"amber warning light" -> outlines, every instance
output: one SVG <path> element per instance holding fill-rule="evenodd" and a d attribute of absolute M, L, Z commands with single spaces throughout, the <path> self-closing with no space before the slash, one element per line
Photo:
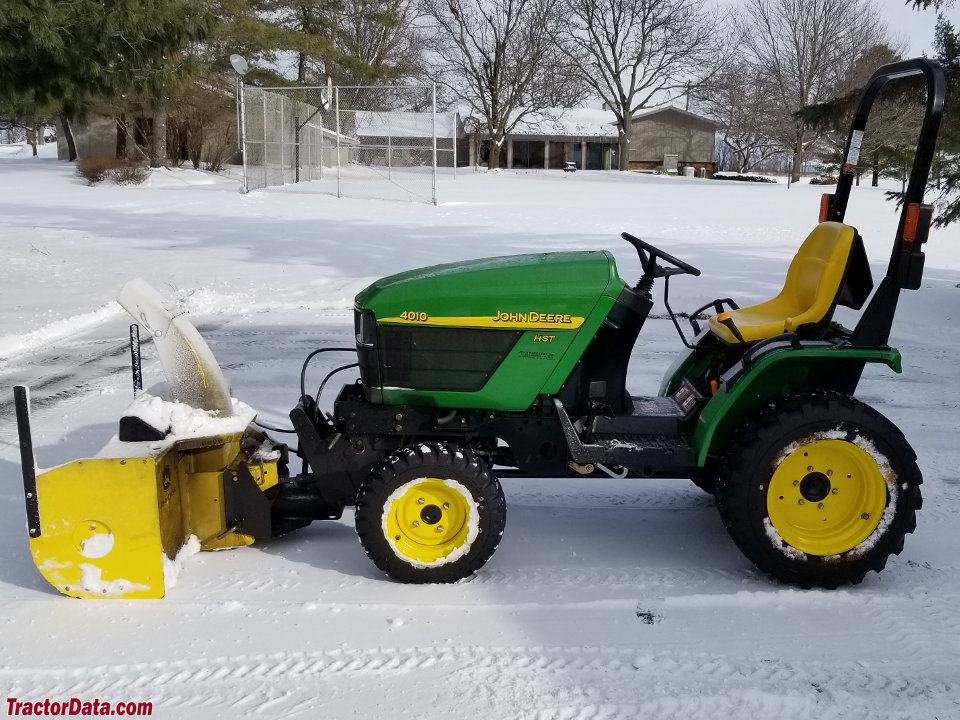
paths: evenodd
<path fill-rule="evenodd" d="M 920 212 L 920 206 L 916 202 L 908 205 L 906 212 L 906 216 L 903 234 L 903 239 L 908 242 L 914 242 L 916 238 Z"/>
<path fill-rule="evenodd" d="M 828 218 L 832 197 L 833 199 L 833 194 L 823 194 L 821 198 L 819 218 L 819 222 L 825 222 Z"/>
<path fill-rule="evenodd" d="M 912 203 L 907 206 L 905 216 L 903 231 L 903 239 L 905 242 L 921 244 L 927 241 L 932 220 L 933 214 L 933 206 L 919 203 Z"/>

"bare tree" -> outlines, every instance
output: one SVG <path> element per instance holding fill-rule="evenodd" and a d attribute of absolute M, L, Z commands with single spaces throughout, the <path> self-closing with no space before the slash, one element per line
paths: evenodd
<path fill-rule="evenodd" d="M 856 183 L 860 182 L 862 172 L 872 166 L 872 186 L 878 186 L 880 175 L 892 165 L 898 168 L 902 154 L 902 148 L 911 146 L 919 135 L 922 113 L 917 106 L 923 99 L 917 96 L 915 83 L 895 81 L 886 86 L 875 101 L 860 148 L 861 163 L 856 172 Z M 805 108 L 801 116 L 822 138 L 822 144 L 828 149 L 827 160 L 835 165 L 841 162 L 851 118 L 863 87 L 878 67 L 901 59 L 904 49 L 883 45 L 865 50 L 852 69 L 838 84 L 836 97 L 825 103 Z"/>
<path fill-rule="evenodd" d="M 887 30 L 871 0 L 746 0 L 742 23 L 743 48 L 747 61 L 774 85 L 776 106 L 769 118 L 768 134 L 793 154 L 793 180 L 799 180 L 806 151 L 819 140 L 819 136 L 797 113 L 804 107 L 825 101 L 832 96 L 842 79 L 849 74 L 863 52 L 886 41 Z"/>
<path fill-rule="evenodd" d="M 719 135 L 734 165 L 734 170 L 740 173 L 749 172 L 767 160 L 783 153 L 782 145 L 770 136 L 766 127 L 766 120 L 776 108 L 775 89 L 764 73 L 742 61 L 731 61 L 695 92 L 695 107 L 702 113 L 719 123 Z"/>
<path fill-rule="evenodd" d="M 45 141 L 45 130 L 48 125 L 52 125 L 52 121 L 45 116 L 15 117 L 0 114 L 0 131 L 10 137 L 22 138 L 25 142 L 31 146 L 33 156 L 38 156 L 38 145 L 43 145 Z"/>
<path fill-rule="evenodd" d="M 310 16 L 317 27 L 328 29 L 330 47 L 326 54 L 313 56 L 302 52 L 298 54 L 298 82 L 322 84 L 329 75 L 337 85 L 354 86 L 384 84 L 419 74 L 422 69 L 422 40 L 414 23 L 416 17 L 415 0 L 339 0 L 338 2 L 319 5 Z M 303 32 L 311 33 L 306 21 L 305 10 L 301 10 Z"/>
<path fill-rule="evenodd" d="M 367 84 L 373 79 L 392 79 L 415 72 L 421 68 L 420 44 L 422 40 L 414 29 L 415 9 L 412 0 L 347 0 L 340 4 L 334 18 L 338 29 L 334 40 L 344 55 L 341 84 Z"/>
<path fill-rule="evenodd" d="M 490 142 L 489 168 L 498 169 L 500 150 L 506 137 L 520 121 L 535 122 L 554 106 L 575 104 L 582 96 L 581 88 L 561 82 L 568 75 L 556 66 L 556 49 L 552 39 L 559 21 L 558 0 L 424 0 L 424 13 L 438 25 L 428 48 L 434 53 L 435 80 L 471 108 L 472 115 L 480 119 L 482 131 Z"/>
<path fill-rule="evenodd" d="M 557 35 L 558 44 L 578 69 L 582 78 L 610 107 L 618 122 L 620 147 L 619 160 L 620 170 L 627 170 L 629 161 L 629 132 L 634 114 L 642 109 L 661 102 L 666 92 L 683 90 L 703 77 L 705 69 L 715 65 L 717 50 L 717 16 L 703 10 L 703 4 L 697 0 L 565 0 L 565 22 Z"/>

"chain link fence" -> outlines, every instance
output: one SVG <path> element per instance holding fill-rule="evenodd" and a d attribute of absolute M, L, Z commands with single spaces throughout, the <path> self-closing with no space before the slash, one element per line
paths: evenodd
<path fill-rule="evenodd" d="M 461 129 L 457 114 L 437 114 L 434 86 L 263 88 L 243 85 L 240 93 L 241 135 L 244 163 L 244 185 L 245 191 L 308 181 L 319 191 L 343 197 L 394 199 L 436 203 L 438 175 L 455 177 L 457 163 L 456 148 Z"/>

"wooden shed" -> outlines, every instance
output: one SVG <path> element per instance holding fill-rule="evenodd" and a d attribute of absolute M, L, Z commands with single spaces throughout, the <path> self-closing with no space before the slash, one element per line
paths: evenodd
<path fill-rule="evenodd" d="M 629 134 L 628 162 L 630 170 L 643 170 L 673 172 L 683 172 L 684 168 L 693 168 L 695 174 L 711 177 L 716 168 L 716 150 L 715 146 L 717 125 L 713 121 L 676 107 L 665 107 L 640 113 L 633 117 Z M 664 167 L 665 157 L 676 156 L 678 167 Z"/>

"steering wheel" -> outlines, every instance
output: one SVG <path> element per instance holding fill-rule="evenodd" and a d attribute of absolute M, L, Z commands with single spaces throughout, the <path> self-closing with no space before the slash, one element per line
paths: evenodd
<path fill-rule="evenodd" d="M 697 277 L 702 273 L 698 268 L 678 259 L 654 246 L 624 231 L 620 236 L 633 245 L 637 252 L 644 271 L 643 275 L 648 278 L 667 277 L 678 274 L 689 274 Z M 674 268 L 664 268 L 657 264 L 657 257 L 674 266 Z"/>

